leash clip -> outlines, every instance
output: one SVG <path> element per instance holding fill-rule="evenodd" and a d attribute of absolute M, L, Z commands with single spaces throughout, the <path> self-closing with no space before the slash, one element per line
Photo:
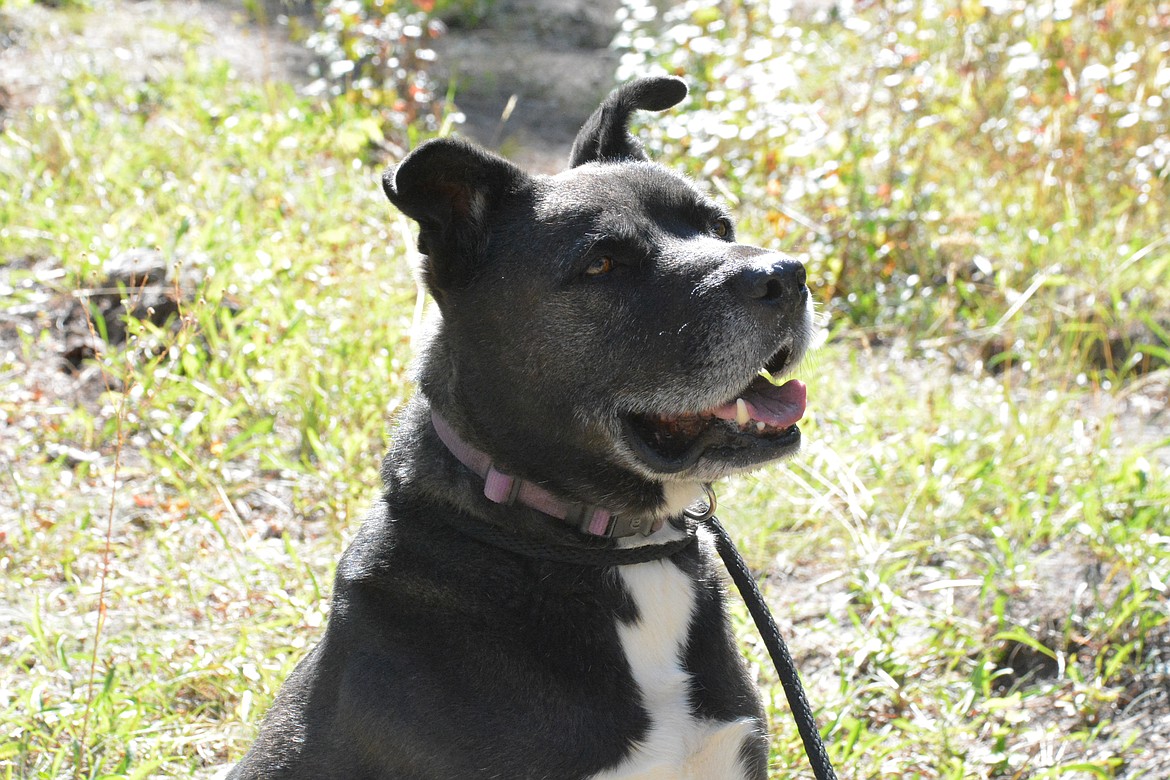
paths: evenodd
<path fill-rule="evenodd" d="M 704 483 L 703 486 L 707 499 L 707 503 L 702 511 L 695 511 L 689 508 L 683 510 L 683 514 L 688 518 L 699 522 L 703 522 L 711 518 L 717 510 L 717 498 L 713 486 L 709 483 Z"/>

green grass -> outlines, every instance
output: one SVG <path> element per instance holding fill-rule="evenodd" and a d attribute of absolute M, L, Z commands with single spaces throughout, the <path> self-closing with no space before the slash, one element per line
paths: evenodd
<path fill-rule="evenodd" d="M 234 85 L 221 65 L 148 86 L 128 84 L 107 73 L 68 84 L 59 105 L 37 108 L 3 138 L 5 191 L 0 197 L 0 246 L 13 305 L 59 299 L 97 284 L 102 263 L 125 249 L 148 246 L 203 277 L 198 299 L 188 304 L 177 332 L 133 322 L 128 348 L 104 356 L 74 396 L 52 397 L 58 375 L 45 318 L 28 320 L 4 366 L 5 462 L 3 508 L 5 603 L 13 614 L 3 644 L 4 761 L 19 777 L 56 776 L 79 767 L 83 776 L 177 774 L 238 755 L 253 723 L 311 635 L 295 631 L 320 624 L 334 561 L 374 492 L 388 415 L 410 392 L 404 377 L 416 293 L 401 252 L 401 227 L 385 202 L 365 150 L 378 125 L 344 102 L 313 106 L 280 89 L 261 90 Z M 111 544 L 96 672 L 90 675 L 108 525 Z M 97 459 L 73 463 L 56 445 L 65 445 Z M 48 289 L 39 280 L 46 265 L 64 272 Z M 18 366 L 41 360 L 40 370 L 25 382 Z"/>
<path fill-rule="evenodd" d="M 1170 568 L 1164 535 L 1168 494 L 1164 474 L 1111 435 L 1110 421 L 1069 415 L 1070 405 L 1087 402 L 1078 392 L 1049 395 L 1040 388 L 1015 388 L 997 379 L 974 381 L 891 356 L 857 358 L 842 345 L 828 347 L 809 383 L 816 407 L 802 455 L 788 466 L 736 484 L 722 495 L 729 519 L 760 567 L 774 570 L 770 593 L 804 664 L 835 758 L 849 777 L 925 776 L 930 777 L 1038 776 L 1041 769 L 1092 763 L 1108 778 L 1121 763 L 1127 732 L 1104 726 L 1143 665 L 1144 642 L 1165 642 L 1165 584 Z M 797 770 L 803 758 L 783 704 L 772 715 L 788 736 L 777 752 L 777 763 Z M 1012 652 L 1031 648 L 1029 667 L 1048 655 L 1062 667 L 1025 679 L 1009 670 Z M 1054 761 L 1040 748 L 1059 744 L 1069 759 Z"/>
<path fill-rule="evenodd" d="M 182 75 L 141 83 L 98 72 L 70 80 L 53 102 L 12 118 L 0 142 L 0 504 L 0 777 L 204 776 L 242 754 L 285 675 L 321 633 L 336 559 L 374 496 L 389 416 L 411 392 L 407 372 L 417 299 L 406 256 L 408 228 L 381 196 L 376 141 L 403 137 L 348 99 L 309 103 L 283 88 L 240 85 L 222 64 L 195 62 L 188 41 Z M 1168 735 L 1137 694 L 1163 686 L 1170 577 L 1168 453 L 1167 374 L 1093 362 L 1088 343 L 1111 328 L 1157 320 L 1166 309 L 1165 164 L 1146 197 L 1106 173 L 1149 141 L 1143 123 L 1115 130 L 1104 146 L 1088 145 L 1054 197 L 985 183 L 1032 179 L 1014 146 L 1000 155 L 947 119 L 947 96 L 974 101 L 955 69 L 919 102 L 945 118 L 916 134 L 877 108 L 861 117 L 841 117 L 874 60 L 875 34 L 806 24 L 798 105 L 819 104 L 852 145 L 815 147 L 767 165 L 766 145 L 741 137 L 701 154 L 702 124 L 671 140 L 672 117 L 646 127 L 673 166 L 713 159 L 705 175 L 743 212 L 745 238 L 798 251 L 811 263 L 831 322 L 827 339 L 802 372 L 811 389 L 804 452 L 792 461 L 719 487 L 723 517 L 762 576 L 784 634 L 790 638 L 842 778 L 1127 777 L 1167 770 L 1156 745 Z M 130 322 L 131 342 L 71 376 L 58 369 L 56 313 L 99 283 L 103 264 L 124 250 L 147 247 L 202 279 L 175 328 Z M 723 56 L 750 74 L 730 36 L 765 21 L 735 8 L 721 56 L 686 62 L 705 116 L 746 128 L 755 120 L 743 92 L 705 93 Z M 759 640 L 739 609 L 735 621 L 771 704 L 774 778 L 806 772 L 797 736 Z M 1130 40 L 1148 63 L 1124 90 L 1163 88 L 1130 5 L 1098 42 L 1122 50 Z M 773 194 L 830 162 L 840 171 L 806 201 Z M 1017 87 L 992 68 L 976 78 L 1007 117 L 1021 112 L 1001 98 Z M 873 127 L 897 130 L 909 169 L 874 162 L 892 142 Z M 995 335 L 1013 356 L 994 367 L 984 342 Z M 863 18 L 896 29 L 910 11 L 878 19 L 873 8 Z M 811 234 L 781 213 L 822 222 Z"/>

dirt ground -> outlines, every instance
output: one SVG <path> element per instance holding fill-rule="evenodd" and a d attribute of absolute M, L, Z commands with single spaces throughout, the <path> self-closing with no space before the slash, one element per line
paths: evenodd
<path fill-rule="evenodd" d="M 81 72 L 117 69 L 131 78 L 153 78 L 178 72 L 185 64 L 176 54 L 180 35 L 197 35 L 197 55 L 227 60 L 239 79 L 257 82 L 277 80 L 304 87 L 310 80 L 311 52 L 290 40 L 282 27 L 257 25 L 246 20 L 242 3 L 229 3 L 144 0 L 137 2 L 97 2 L 93 10 L 66 16 L 36 4 L 5 15 L 0 23 L 0 80 L 6 94 L 0 95 L 6 111 L 11 112 L 49 101 L 63 79 Z"/>

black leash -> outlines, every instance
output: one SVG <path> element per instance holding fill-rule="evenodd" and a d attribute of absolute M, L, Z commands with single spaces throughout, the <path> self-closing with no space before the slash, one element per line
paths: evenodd
<path fill-rule="evenodd" d="M 714 534 L 718 552 L 747 607 L 765 643 L 783 687 L 807 755 L 817 780 L 836 780 L 836 775 L 829 758 L 793 660 L 757 585 L 746 564 L 727 532 L 715 516 L 711 515 L 705 522 Z"/>

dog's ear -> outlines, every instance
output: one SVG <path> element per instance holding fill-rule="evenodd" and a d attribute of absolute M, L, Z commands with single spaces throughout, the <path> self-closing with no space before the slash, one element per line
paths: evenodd
<path fill-rule="evenodd" d="M 400 164 L 387 170 L 382 177 L 383 188 L 391 203 L 419 224 L 419 250 L 424 256 L 424 279 L 436 298 L 444 290 L 459 286 L 469 280 L 484 245 L 488 215 L 500 195 L 520 188 L 527 179 L 524 172 L 506 160 L 460 138 L 443 138 L 426 142 L 406 156 Z"/>
<path fill-rule="evenodd" d="M 685 82 L 676 77 L 661 76 L 642 78 L 624 85 L 612 92 L 584 124 L 576 137 L 570 156 L 569 168 L 592 162 L 647 159 L 640 144 L 628 131 L 628 124 L 632 112 L 639 109 L 661 111 L 676 105 L 686 97 L 688 91 Z"/>

